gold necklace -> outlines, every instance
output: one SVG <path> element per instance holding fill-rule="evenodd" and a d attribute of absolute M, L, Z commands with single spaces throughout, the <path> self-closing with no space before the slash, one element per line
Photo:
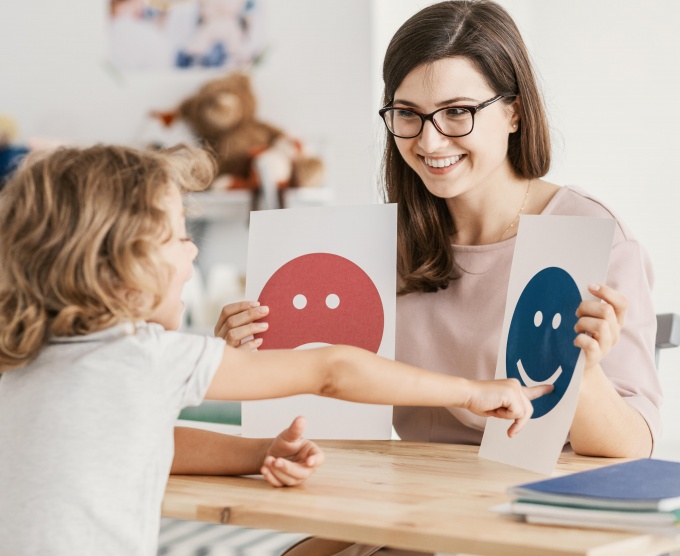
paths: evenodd
<path fill-rule="evenodd" d="M 497 242 L 500 242 L 503 238 L 512 228 L 518 224 L 521 215 L 522 215 L 526 205 L 530 190 L 533 180 L 530 180 L 528 183 L 524 199 L 521 207 L 519 211 L 508 227 L 507 227 L 499 237 Z"/>

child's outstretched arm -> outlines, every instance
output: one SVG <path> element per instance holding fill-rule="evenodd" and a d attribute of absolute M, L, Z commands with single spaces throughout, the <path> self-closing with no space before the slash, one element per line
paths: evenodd
<path fill-rule="evenodd" d="M 208 390 L 207 399 L 248 400 L 282 397 L 308 393 L 356 402 L 395 405 L 434 406 L 451 406 L 465 408 L 479 415 L 491 415 L 515 421 L 508 431 L 509 436 L 516 434 L 530 418 L 533 410 L 530 400 L 550 392 L 553 387 L 545 385 L 530 388 L 522 387 L 517 380 L 474 381 L 427 371 L 382 357 L 362 349 L 348 346 L 335 346 L 306 350 L 271 350 L 255 352 L 237 349 L 227 346 L 220 366 Z"/>
<path fill-rule="evenodd" d="M 268 482 L 274 486 L 292 486 L 302 483 L 324 462 L 324 454 L 315 443 L 302 437 L 305 427 L 304 417 L 297 417 L 292 424 L 274 439 L 249 439 L 188 427 L 175 427 L 175 442 L 176 448 L 171 470 L 171 474 L 230 475 L 247 475 L 261 473 Z"/>

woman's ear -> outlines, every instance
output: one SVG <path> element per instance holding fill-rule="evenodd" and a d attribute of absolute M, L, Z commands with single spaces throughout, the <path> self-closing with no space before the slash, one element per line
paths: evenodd
<path fill-rule="evenodd" d="M 520 122 L 520 99 L 518 95 L 508 106 L 509 111 L 510 115 L 509 123 L 510 127 L 510 133 L 514 133 L 518 130 Z"/>

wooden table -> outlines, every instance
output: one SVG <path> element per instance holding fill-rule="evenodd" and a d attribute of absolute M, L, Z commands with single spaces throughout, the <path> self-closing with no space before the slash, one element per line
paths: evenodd
<path fill-rule="evenodd" d="M 170 476 L 162 509 L 163 516 L 186 519 L 313 534 L 321 537 L 449 553 L 461 552 L 478 555 L 520 556 L 576 555 L 652 556 L 680 548 L 680 539 L 610 531 L 530 525 L 490 511 L 491 507 L 507 501 L 506 487 L 516 484 L 544 478 L 540 475 L 476 457 L 479 447 L 397 441 L 319 441 L 326 454 L 326 461 L 316 474 L 302 486 L 293 488 L 273 488 L 259 477 Z M 553 475 L 560 475 L 622 460 L 563 455 Z"/>

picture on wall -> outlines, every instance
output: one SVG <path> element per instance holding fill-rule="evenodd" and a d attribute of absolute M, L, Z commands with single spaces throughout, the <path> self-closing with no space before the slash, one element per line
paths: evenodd
<path fill-rule="evenodd" d="M 109 0 L 109 20 L 110 60 L 119 71 L 147 71 L 207 69 L 214 68 L 229 69 L 244 68 L 253 64 L 262 53 L 264 46 L 262 34 L 262 0 Z"/>

